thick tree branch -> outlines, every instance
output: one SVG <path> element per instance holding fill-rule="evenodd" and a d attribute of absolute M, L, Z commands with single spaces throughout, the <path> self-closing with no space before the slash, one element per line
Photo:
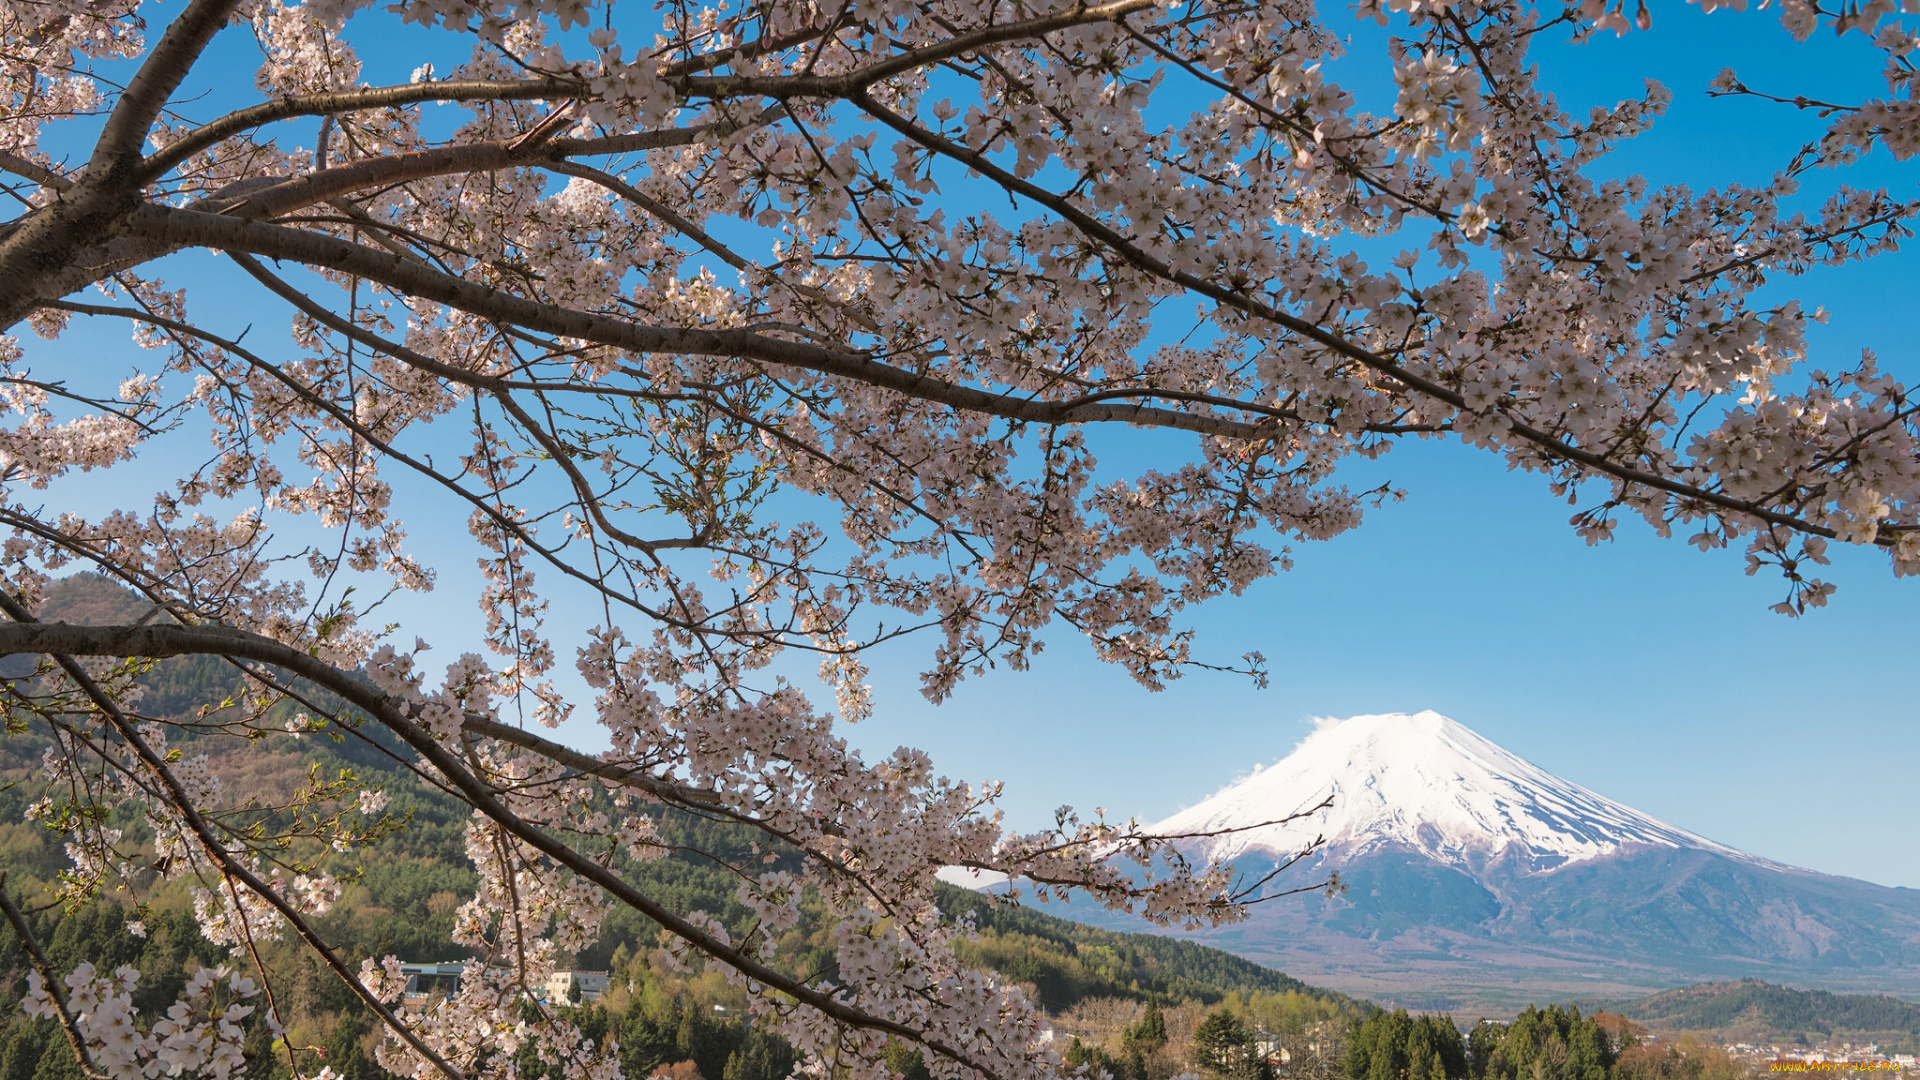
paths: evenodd
<path fill-rule="evenodd" d="M 121 183 L 109 193 L 87 183 L 90 173 L 53 205 L 31 214 L 0 238 L 0 332 L 11 327 L 43 301 L 65 296 L 180 248 L 121 235 L 130 219 L 153 206 L 139 202 L 136 188 Z M 258 215 L 283 214 L 367 187 L 451 174 L 466 169 L 504 168 L 573 156 L 592 157 L 684 146 L 764 126 L 776 117 L 777 110 L 766 110 L 746 119 L 725 118 L 694 126 L 592 138 L 555 138 L 513 151 L 506 143 L 471 144 L 376 158 L 293 178 L 257 178 L 229 187 L 241 190 L 206 201 L 212 209 L 230 211 L 243 204 Z"/>
<path fill-rule="evenodd" d="M 1098 4 L 1077 3 L 1060 13 L 974 30 L 932 45 L 904 50 L 900 54 L 838 75 L 822 76 L 808 74 L 769 76 L 687 76 L 671 79 L 684 96 L 719 100 L 755 96 L 778 99 L 851 97 L 886 79 L 1007 42 L 1041 37 L 1050 32 L 1101 22 L 1119 22 L 1128 15 L 1155 7 L 1155 0 L 1112 0 Z"/>
<path fill-rule="evenodd" d="M 577 99 L 586 96 L 587 86 L 578 80 L 551 78 L 513 82 L 478 80 L 451 80 L 287 96 L 230 113 L 200 127 L 147 157 L 141 165 L 141 183 L 150 183 L 187 159 L 227 139 L 263 125 L 296 117 L 338 114 L 430 102 L 504 101 Z"/>
<path fill-rule="evenodd" d="M 533 141 L 515 139 L 440 147 L 364 159 L 318 171 L 224 198 L 214 195 L 191 208 L 239 218 L 267 219 L 369 188 L 385 187 L 433 177 L 462 175 L 557 162 L 568 156 L 661 149 L 692 144 L 706 138 L 728 134 L 752 126 L 747 122 L 720 122 L 688 128 L 671 128 L 606 139 L 548 139 Z"/>
<path fill-rule="evenodd" d="M 545 151 L 543 147 L 516 148 L 508 141 L 449 146 L 364 159 L 312 173 L 229 198 L 214 197 L 195 204 L 192 209 L 247 219 L 268 219 L 369 188 L 390 186 L 431 177 L 490 172 L 532 162 Z"/>
<path fill-rule="evenodd" d="M 192 208 L 238 218 L 268 219 L 369 188 L 385 187 L 433 177 L 473 174 L 556 161 L 569 155 L 614 152 L 597 147 L 617 140 L 547 140 L 523 142 L 517 138 L 495 142 L 462 144 L 364 159 L 300 176 L 226 198 L 215 196 L 195 204 Z M 688 145 L 715 134 L 742 128 L 745 124 L 718 124 L 692 128 L 669 129 L 620 137 L 620 153 Z"/>
<path fill-rule="evenodd" d="M 135 217 L 134 234 L 173 247 L 202 246 L 298 261 L 373 280 L 396 290 L 473 314 L 551 334 L 639 352 L 670 352 L 686 355 L 735 356 L 851 379 L 956 408 L 1039 424 L 1063 424 L 1117 421 L 1257 441 L 1274 437 L 1270 426 L 1154 407 L 1087 402 L 1065 409 L 1054 403 L 955 385 L 875 361 L 859 353 L 839 351 L 744 331 L 644 326 L 621 319 L 558 307 L 454 277 L 399 257 L 328 236 L 215 214 L 151 207 Z"/>
<path fill-rule="evenodd" d="M 182 14 L 169 25 L 123 93 L 101 131 L 87 169 L 88 181 L 100 182 L 112 173 L 117 184 L 129 184 L 129 192 L 139 187 L 138 157 L 155 118 L 216 33 L 226 25 L 229 16 L 239 5 L 239 0 L 191 0 Z"/>
<path fill-rule="evenodd" d="M 135 235 L 175 248 L 206 247 L 294 261 L 368 279 L 429 301 L 540 332 L 643 352 L 669 352 L 687 355 L 741 356 L 800 367 L 869 361 L 861 357 L 742 331 L 644 326 L 616 318 L 567 309 L 448 275 L 395 256 L 328 236 L 215 214 L 150 206 L 135 214 L 130 227 Z"/>
<path fill-rule="evenodd" d="M 22 156 L 9 151 L 0 151 L 0 169 L 28 179 L 43 186 L 59 191 L 67 190 L 73 186 L 73 181 L 65 176 Z"/>

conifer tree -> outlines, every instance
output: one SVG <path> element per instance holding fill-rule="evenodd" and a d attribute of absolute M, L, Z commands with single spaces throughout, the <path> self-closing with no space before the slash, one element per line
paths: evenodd
<path fill-rule="evenodd" d="M 1252 1033 L 1243 1021 L 1225 1007 L 1212 1010 L 1197 1028 L 1189 1055 L 1195 1065 L 1222 1077 L 1245 1077 L 1250 1060 L 1253 1042 Z"/>
<path fill-rule="evenodd" d="M 1136 1044 L 1149 1053 L 1166 1045 L 1168 1038 L 1164 1017 L 1156 1002 L 1149 1000 L 1141 1019 L 1126 1029 L 1123 1034 L 1123 1043 Z"/>

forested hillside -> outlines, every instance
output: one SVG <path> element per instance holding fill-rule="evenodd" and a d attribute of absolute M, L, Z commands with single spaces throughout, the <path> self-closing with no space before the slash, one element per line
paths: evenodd
<path fill-rule="evenodd" d="M 1707 983 L 1670 990 L 1624 1006 L 1620 1011 L 1633 1019 L 1663 1030 L 1710 1032 L 1728 1041 L 1817 1044 L 1833 1040 L 1881 1043 L 1888 1051 L 1920 1049 L 1920 1005 L 1884 995 L 1846 995 L 1817 990 L 1801 990 L 1750 979 L 1736 982 Z"/>
<path fill-rule="evenodd" d="M 476 879 L 465 854 L 464 805 L 420 782 L 401 747 L 370 727 L 317 733 L 283 750 L 236 737 L 173 732 L 169 744 L 186 757 L 201 755 L 223 786 L 253 798 L 265 816 L 304 786 L 342 781 L 384 792 L 389 832 L 378 844 L 347 855 L 323 851 L 305 854 L 348 883 L 339 903 L 316 923 L 349 962 L 392 954 L 408 962 L 467 959 L 449 940 L 456 907 L 470 896 Z M 1026 985 L 1048 1011 L 1130 1016 L 1150 1000 L 1189 1012 L 1223 1003 L 1302 1026 L 1360 1014 L 1367 1007 L 1220 951 L 1166 938 L 1093 929 L 955 889 L 940 894 L 948 916 L 971 915 L 979 932 L 963 958 Z M 149 1021 L 198 966 L 237 962 L 201 939 L 185 884 L 146 875 L 147 891 L 64 906 L 51 897 L 67 864 L 57 829 L 25 820 L 28 805 L 51 794 L 38 763 L 50 740 L 45 731 L 12 724 L 0 746 L 0 848 L 7 891 L 23 905 L 57 970 L 88 962 L 105 972 L 125 963 L 142 973 L 135 1003 Z M 589 1036 L 619 1038 L 626 1075 L 635 1080 L 680 1062 L 676 1080 L 771 1080 L 786 1075 L 792 1056 L 784 1044 L 753 1031 L 739 1018 L 746 999 L 717 976 L 677 975 L 657 950 L 655 927 L 627 908 L 614 908 L 597 942 L 569 959 L 578 968 L 611 971 L 613 989 L 599 1004 L 575 1010 Z M 368 1055 L 378 1038 L 373 1019 L 305 949 L 273 942 L 261 951 L 292 1045 L 325 1047 L 325 1060 L 347 1080 L 368 1080 L 379 1073 Z M 27 966 L 13 933 L 0 929 L 0 1080 L 79 1080 L 79 1072 L 51 1020 L 30 1020 L 19 1007 Z M 737 931 L 750 920 L 727 870 L 694 856 L 673 855 L 651 862 L 620 861 L 620 873 L 676 913 L 706 910 Z M 181 718 L 244 690 L 217 659 L 157 663 L 144 677 L 143 710 Z M 146 612 L 139 600 L 102 579 L 82 575 L 55 584 L 45 617 L 94 623 L 133 621 Z M 754 838 L 739 827 L 655 807 L 661 839 L 675 848 L 746 858 Z M 832 975 L 832 949 L 824 924 L 809 910 L 773 958 L 784 970 Z M 250 1077 L 285 1077 L 287 1064 L 262 1023 L 249 1040 Z M 151 836 L 140 820 L 114 820 L 131 858 Z M 29 693 L 31 666 L 15 664 L 4 673 Z M 924 1079 L 904 1049 L 898 1067 Z M 1149 1080 L 1183 1063 L 1174 1052 Z M 542 1076 L 541 1064 L 527 1060 L 521 1075 Z"/>
<path fill-rule="evenodd" d="M 1218 1002 L 1228 993 L 1305 993 L 1362 1009 L 1364 1005 L 1335 992 L 1314 988 L 1285 974 L 1219 950 L 1161 936 L 1100 929 L 1025 908 L 997 905 L 988 897 L 949 886 L 941 886 L 942 909 L 952 916 L 971 913 L 981 931 L 980 942 L 968 952 L 983 965 L 1036 985 L 1047 1007 L 1059 1010 L 1087 997 L 1110 996 Z"/>

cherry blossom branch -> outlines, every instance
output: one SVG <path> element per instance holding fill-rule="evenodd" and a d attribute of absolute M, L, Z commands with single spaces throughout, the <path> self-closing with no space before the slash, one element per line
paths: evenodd
<path fill-rule="evenodd" d="M 475 714 L 466 714 L 462 726 L 469 732 L 520 747 L 557 762 L 584 775 L 590 775 L 636 788 L 664 802 L 704 812 L 723 814 L 740 823 L 764 827 L 758 820 L 734 811 L 712 793 L 663 779 L 642 768 L 583 753 L 518 727 L 500 723 Z M 822 830 L 830 835 L 840 835 L 844 830 L 829 822 Z"/>
<path fill-rule="evenodd" d="M 971 167 L 1004 187 L 1049 208 L 1140 271 L 1203 295 L 1222 305 L 1278 325 L 1463 412 L 1474 412 L 1463 394 L 1300 317 L 1171 266 L 1148 253 L 1067 200 L 1001 168 L 985 156 L 911 123 L 864 92 L 855 92 L 848 99 L 876 119 L 923 146 Z M 1754 501 L 1740 499 L 1631 466 L 1564 441 L 1500 408 L 1498 415 L 1506 429 L 1549 454 L 1628 484 L 1636 484 L 1803 533 L 1831 539 L 1837 531 Z M 1871 542 L 1891 549 L 1905 527 L 1886 527 Z"/>
<path fill-rule="evenodd" d="M 169 803 L 195 835 L 205 853 L 220 866 L 223 875 L 238 880 L 277 911 L 322 959 L 385 1024 L 451 1080 L 465 1080 L 464 1075 L 424 1042 L 360 981 L 297 909 L 238 860 L 221 843 L 187 791 L 161 757 L 155 753 L 116 702 L 75 661 L 72 654 L 105 655 L 85 648 L 64 649 L 59 643 L 62 636 L 57 630 L 47 635 L 56 642 L 49 647 L 21 650 L 47 654 L 85 695 L 167 793 Z M 0 608 L 13 622 L 0 627 L 0 643 L 24 630 L 30 639 L 36 632 L 71 625 L 39 623 L 29 610 L 4 589 L 0 589 Z M 136 635 L 162 628 L 149 625 L 128 628 Z M 323 668 L 306 653 L 295 653 Z M 170 630 L 184 630 L 188 627 L 164 627 Z M 281 652 L 295 652 L 282 646 Z"/>
<path fill-rule="evenodd" d="M 60 976 L 47 958 L 25 917 L 6 890 L 6 874 L 0 871 L 0 908 L 28 956 L 34 971 L 38 974 L 57 1015 L 64 1035 L 83 1075 L 90 1080 L 110 1080 L 106 1073 L 98 1068 L 89 1051 L 86 1038 L 81 1032 L 68 1004 Z"/>
<path fill-rule="evenodd" d="M 1129 24 L 1121 22 L 1131 38 L 1164 60 L 1257 113 L 1304 142 L 1316 143 L 1315 125 L 1286 115 L 1230 84 L 1191 59 L 1186 58 Z M 1331 159 L 1345 172 L 1410 208 L 1416 209 L 1440 221 L 1452 221 L 1455 215 L 1430 202 L 1422 202 L 1403 192 L 1331 145 L 1321 145 Z"/>
<path fill-rule="evenodd" d="M 219 192 L 192 205 L 192 209 L 240 218 L 272 218 L 368 188 L 390 186 L 433 177 L 493 171 L 563 159 L 568 156 L 653 150 L 689 145 L 718 134 L 731 133 L 751 126 L 751 122 L 719 122 L 687 128 L 670 128 L 605 139 L 551 139 L 522 141 L 519 137 L 492 142 L 458 144 L 364 159 L 260 186 L 254 184 L 245 193 L 222 197 Z"/>
<path fill-rule="evenodd" d="M 1111 0 L 1097 5 L 1078 0 L 1062 13 L 973 30 L 937 44 L 905 50 L 898 55 L 838 75 L 822 76 L 807 74 L 767 76 L 685 76 L 669 80 L 684 96 L 720 99 L 743 97 L 768 97 L 783 101 L 796 98 L 849 98 L 886 79 L 1002 43 L 1040 37 L 1051 32 L 1099 22 L 1121 22 L 1127 15 L 1156 7 L 1154 0 Z"/>
<path fill-rule="evenodd" d="M 475 80 L 447 80 L 289 96 L 232 112 L 205 124 L 147 157 L 142 163 L 140 183 L 151 183 L 179 164 L 233 136 L 270 123 L 303 116 L 321 116 L 431 102 L 513 101 L 526 100 L 575 100 L 589 93 L 586 84 L 579 80 L 556 77 L 518 82 Z"/>
<path fill-rule="evenodd" d="M 706 629 L 645 604 L 634 596 L 621 593 L 561 557 L 493 505 L 428 464 L 398 449 L 354 419 L 352 415 L 292 378 L 277 365 L 271 364 L 233 341 L 181 322 L 132 309 L 61 301 L 49 306 L 84 313 L 132 318 L 200 338 L 241 357 L 262 374 L 275 380 L 392 460 L 416 472 L 458 495 L 557 569 L 652 620 L 693 632 Z M 499 384 L 485 376 L 425 361 L 423 367 L 446 367 L 445 378 L 491 389 Z M 371 344 L 409 363 L 427 359 L 366 333 Z M 351 334 L 363 334 L 319 307 L 311 304 L 302 307 L 320 320 Z M 246 256 L 233 256 L 268 284 L 285 286 Z M 22 521 L 12 520 L 16 527 L 26 527 Z"/>
<path fill-rule="evenodd" d="M 684 539 L 646 540 L 619 528 L 606 518 L 601 501 L 594 493 L 588 481 L 571 459 L 571 453 L 541 424 L 519 407 L 509 393 L 503 391 L 494 393 L 494 398 L 528 436 L 541 447 L 566 476 L 576 495 L 579 504 L 603 534 L 620 543 L 654 557 L 659 550 L 671 548 L 690 548 L 700 546 L 706 538 L 699 536 Z"/>
<path fill-rule="evenodd" d="M 566 161 L 541 161 L 540 167 L 557 173 L 586 179 L 627 200 L 687 237 L 734 269 L 744 271 L 751 267 L 764 271 L 733 251 L 694 223 L 620 178 L 602 170 Z"/>
<path fill-rule="evenodd" d="M 293 907 L 225 853 L 164 763 L 147 747 L 113 701 L 74 662 L 71 655 L 165 657 L 202 654 L 249 659 L 292 671 L 351 702 L 398 736 L 456 787 L 463 800 L 514 836 L 646 916 L 702 952 L 838 1022 L 909 1039 L 988 1078 L 998 1075 L 975 1056 L 911 1026 L 866 1012 L 769 967 L 653 901 L 612 872 L 515 814 L 455 755 L 408 717 L 406 707 L 351 675 L 292 645 L 237 629 L 206 626 L 93 626 L 30 622 L 31 612 L 0 590 L 0 609 L 16 621 L 0 626 L 0 656 L 35 653 L 51 655 L 97 705 L 176 800 L 176 808 L 217 860 L 286 916 L 339 974 L 351 975 Z M 403 1027 L 399 1029 L 412 1046 L 456 1080 L 461 1075 Z M 392 1017 L 384 1004 L 353 979 L 350 983 L 385 1018 Z"/>
<path fill-rule="evenodd" d="M 446 274 L 394 255 L 323 235 L 196 211 L 149 207 L 134 215 L 132 233 L 174 247 L 200 246 L 294 260 L 373 280 L 389 287 L 484 317 L 501 319 L 539 331 L 637 351 L 744 357 L 848 378 L 940 404 L 1040 424 L 1066 424 L 1110 421 L 1185 430 L 1207 435 L 1262 441 L 1274 437 L 1271 427 L 1175 410 L 1085 402 L 1066 409 L 1052 403 L 960 386 L 875 361 L 863 355 L 741 331 L 646 326 L 531 300 Z"/>
<path fill-rule="evenodd" d="M 762 38 L 740 45 L 719 49 L 665 65 L 662 69 L 662 75 L 675 76 L 699 73 L 736 60 L 752 59 L 818 40 L 828 32 L 816 24 L 770 40 Z"/>
<path fill-rule="evenodd" d="M 127 183 L 107 193 L 89 173 L 67 197 L 0 231 L 0 332 L 32 312 L 36 301 L 61 297 L 177 249 L 140 239 L 110 235 L 124 230 L 132 218 L 155 206 L 138 202 Z M 224 211 L 243 204 L 261 212 L 285 213 L 368 186 L 441 175 L 466 168 L 506 168 L 548 158 L 607 155 L 681 146 L 761 127 L 775 118 L 771 109 L 749 118 L 723 118 L 700 125 L 593 138 L 554 138 L 530 147 L 510 147 L 508 143 L 473 144 L 370 159 L 292 179 L 276 178 L 252 179 L 237 186 L 262 197 L 255 201 L 235 193 L 212 205 Z"/>

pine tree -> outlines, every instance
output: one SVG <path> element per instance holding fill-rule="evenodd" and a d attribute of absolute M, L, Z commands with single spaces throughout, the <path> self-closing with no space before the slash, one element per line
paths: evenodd
<path fill-rule="evenodd" d="M 1191 1054 L 1194 1063 L 1221 1076 L 1237 1076 L 1242 1074 L 1251 1055 L 1253 1036 L 1243 1021 L 1224 1007 L 1210 1012 L 1195 1032 Z"/>
<path fill-rule="evenodd" d="M 1145 1051 L 1150 1052 L 1166 1045 L 1168 1038 L 1164 1017 L 1156 1004 L 1150 1001 L 1147 1005 L 1146 1010 L 1139 1021 L 1126 1029 L 1123 1035 L 1123 1043 L 1130 1045 L 1137 1044 Z"/>

